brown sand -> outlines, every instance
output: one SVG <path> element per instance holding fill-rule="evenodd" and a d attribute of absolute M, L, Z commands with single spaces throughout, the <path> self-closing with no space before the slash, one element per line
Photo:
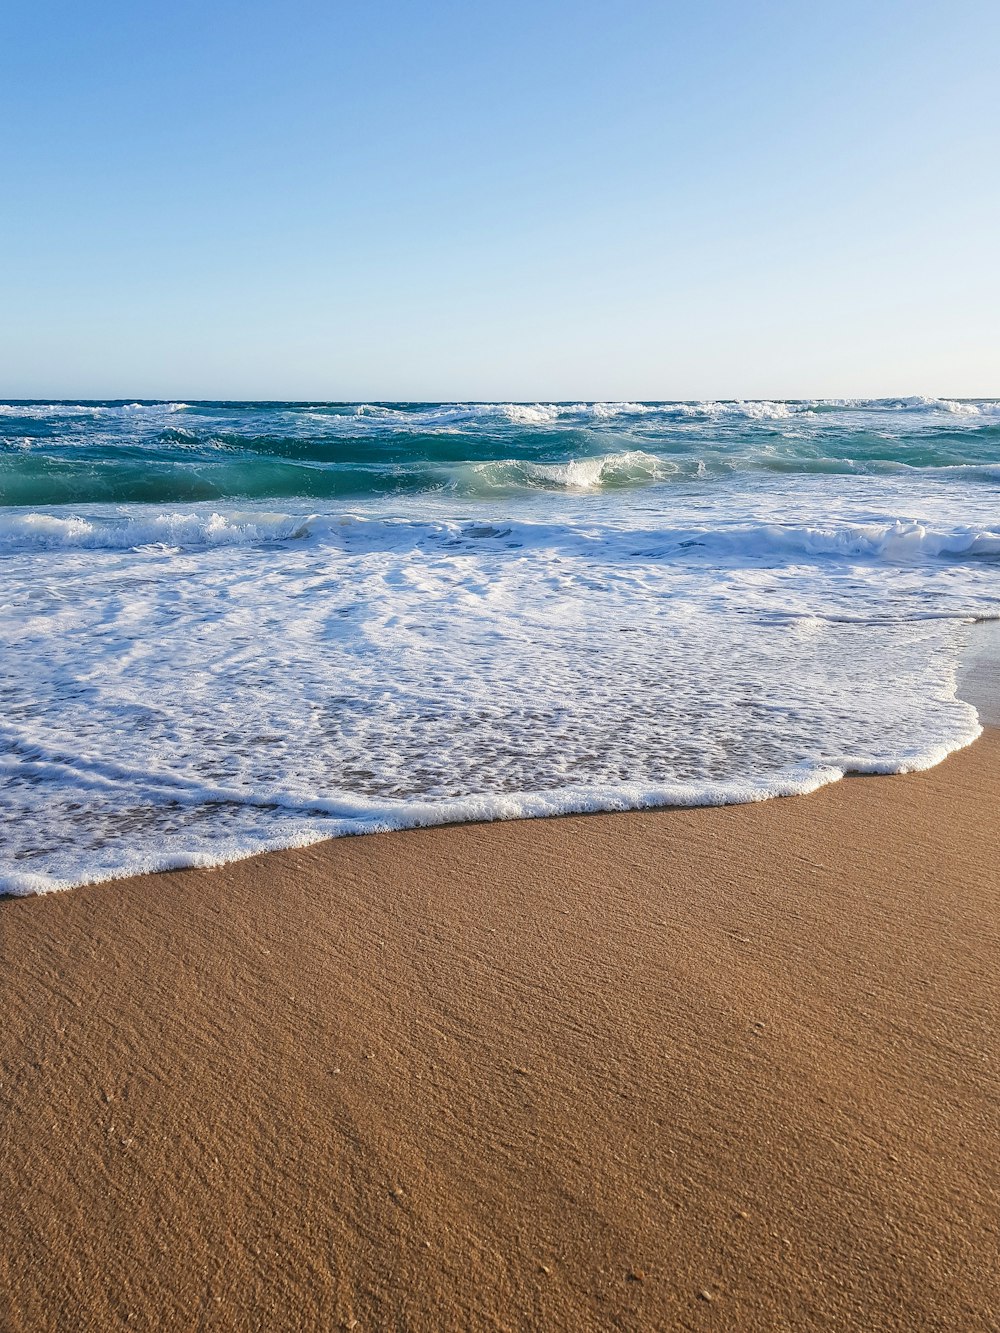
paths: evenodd
<path fill-rule="evenodd" d="M 690 1329 L 996 1329 L 998 1325 L 998 988 L 1000 731 L 932 771 L 915 777 L 848 780 L 813 796 L 744 807 L 469 826 L 347 840 L 248 861 L 214 872 L 173 873 L 1 905 L 0 1327 L 4 1329 Z"/>

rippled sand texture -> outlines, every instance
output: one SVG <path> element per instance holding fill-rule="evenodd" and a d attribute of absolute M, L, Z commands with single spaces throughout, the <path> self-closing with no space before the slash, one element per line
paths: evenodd
<path fill-rule="evenodd" d="M 997 1327 L 998 986 L 1000 735 L 995 731 L 926 774 L 848 780 L 805 797 L 748 806 L 455 827 L 352 839 L 267 855 L 211 872 L 186 871 L 0 904 L 0 995 L 4 1114 L 0 1123 L 0 1325 L 9 1331 L 82 1328 L 453 1329 L 985 1330 Z"/>

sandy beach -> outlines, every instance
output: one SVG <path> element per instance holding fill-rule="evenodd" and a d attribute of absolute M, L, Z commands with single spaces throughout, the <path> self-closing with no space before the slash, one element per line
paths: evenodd
<path fill-rule="evenodd" d="M 745 806 L 466 826 L 339 840 L 206 871 L 172 873 L 0 904 L 3 974 L 0 1324 L 6 1330 L 117 1328 L 324 1329 L 986 1329 L 996 1328 L 998 948 L 1000 731 L 919 776 L 849 779 L 812 796 Z"/>
<path fill-rule="evenodd" d="M 1 24 L 4 285 L 0 307 L 0 1333 L 1000 1333 L 1000 175 L 1000 4 L 424 4 L 15 4 Z"/>

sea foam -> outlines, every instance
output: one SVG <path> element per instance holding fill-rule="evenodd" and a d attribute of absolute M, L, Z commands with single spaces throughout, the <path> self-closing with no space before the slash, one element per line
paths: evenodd
<path fill-rule="evenodd" d="M 832 403 L 566 404 L 7 404 L 3 484 L 69 499 L 0 507 L 0 814 L 5 830 L 0 890 L 34 893 L 154 869 L 202 865 L 333 836 L 462 820 L 756 800 L 808 792 L 847 773 L 923 769 L 978 735 L 976 711 L 956 695 L 956 666 L 971 621 L 1000 617 L 997 404 L 937 400 Z M 181 478 L 187 488 L 221 491 L 193 504 L 172 498 Z M 88 501 L 97 477 L 118 488 L 115 502 Z"/>

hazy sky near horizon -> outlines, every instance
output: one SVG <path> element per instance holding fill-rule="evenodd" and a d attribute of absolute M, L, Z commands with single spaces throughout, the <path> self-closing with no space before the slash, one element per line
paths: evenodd
<path fill-rule="evenodd" d="M 592 399 L 1000 393 L 1000 8 L 995 1 L 787 3 L 509 0 L 502 4 L 213 0 L 162 5 L 8 0 L 0 20 L 0 396 L 393 399 Z"/>

